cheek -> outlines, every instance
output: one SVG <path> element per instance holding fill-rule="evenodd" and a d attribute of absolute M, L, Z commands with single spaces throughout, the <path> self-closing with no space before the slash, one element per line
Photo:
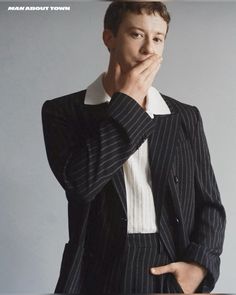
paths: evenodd
<path fill-rule="evenodd" d="M 133 47 L 129 45 L 130 46 L 126 46 L 118 47 L 116 51 L 116 55 L 118 60 L 123 63 L 128 63 L 132 62 L 132 61 L 134 58 L 136 54 L 135 55 L 135 51 Z"/>
<path fill-rule="evenodd" d="M 157 47 L 157 52 L 156 53 L 162 56 L 164 49 L 164 44 L 161 45 Z"/>

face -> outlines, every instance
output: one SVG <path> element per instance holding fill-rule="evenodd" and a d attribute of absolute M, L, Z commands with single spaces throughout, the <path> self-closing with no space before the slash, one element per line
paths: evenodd
<path fill-rule="evenodd" d="M 116 60 L 120 64 L 121 68 L 124 72 L 129 70 L 139 63 L 147 58 L 154 53 L 162 56 L 167 28 L 167 24 L 162 17 L 158 13 L 149 15 L 144 13 L 142 14 L 126 13 L 125 17 L 120 25 L 117 35 L 115 37 L 111 32 L 107 32 L 107 45 L 110 50 L 111 57 L 112 61 Z"/>

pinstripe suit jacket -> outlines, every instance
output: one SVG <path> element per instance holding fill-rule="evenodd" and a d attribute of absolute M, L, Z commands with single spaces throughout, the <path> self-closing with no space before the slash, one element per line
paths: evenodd
<path fill-rule="evenodd" d="M 200 114 L 197 108 L 180 102 L 162 94 L 171 111 L 171 115 L 156 115 L 153 119 L 130 97 L 122 93 L 114 93 L 109 104 L 105 103 L 98 105 L 84 105 L 85 90 L 79 92 L 47 101 L 43 104 L 42 113 L 43 129 L 47 155 L 50 166 L 55 176 L 65 191 L 68 203 L 69 240 L 64 249 L 59 280 L 55 292 L 60 293 L 77 293 L 83 284 L 93 284 L 96 292 L 103 283 L 106 271 L 112 263 L 114 256 L 120 255 L 124 249 L 127 232 L 127 225 L 125 185 L 122 165 L 139 147 L 148 137 L 148 148 L 152 182 L 152 188 L 160 237 L 166 249 L 171 261 L 194 261 L 206 267 L 208 273 L 201 285 L 201 291 L 207 292 L 212 290 L 219 275 L 220 257 L 224 239 L 225 215 L 211 163 Z"/>

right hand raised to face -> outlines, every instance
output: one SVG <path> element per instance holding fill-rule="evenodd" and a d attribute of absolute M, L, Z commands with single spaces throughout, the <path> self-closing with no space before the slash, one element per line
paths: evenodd
<path fill-rule="evenodd" d="M 115 91 L 125 93 L 131 97 L 135 100 L 144 108 L 144 100 L 149 88 L 150 88 L 157 73 L 160 67 L 162 61 L 162 57 L 156 54 L 152 55 L 145 60 L 136 65 L 129 71 L 124 73 L 121 70 L 120 64 L 116 63 L 115 68 L 115 74 L 114 81 Z"/>

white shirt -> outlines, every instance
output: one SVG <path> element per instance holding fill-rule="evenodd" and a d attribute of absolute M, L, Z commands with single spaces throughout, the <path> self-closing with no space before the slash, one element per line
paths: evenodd
<path fill-rule="evenodd" d="M 148 143 L 146 139 L 136 152 L 130 156 L 128 160 L 123 165 L 126 192 L 127 206 L 127 216 L 128 224 L 127 233 L 154 233 L 158 231 L 156 221 L 155 209 L 152 191 L 151 176 L 150 166 L 148 160 Z M 171 113 L 166 103 L 156 88 L 150 87 L 148 91 L 146 103 L 146 111 L 152 119 L 155 115 L 162 114 L 169 114 Z M 106 102 L 110 102 L 111 98 L 106 92 L 103 86 L 102 79 L 103 74 L 101 74 L 95 81 L 88 86 L 85 97 L 84 103 L 91 105 L 100 104 Z"/>

